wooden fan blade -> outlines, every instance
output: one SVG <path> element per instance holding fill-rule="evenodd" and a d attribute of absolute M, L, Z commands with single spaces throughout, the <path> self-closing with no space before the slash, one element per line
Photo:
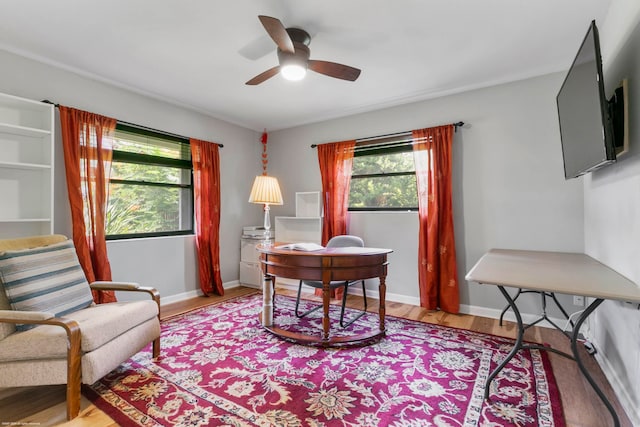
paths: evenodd
<path fill-rule="evenodd" d="M 281 67 L 277 66 L 267 70 L 260 74 L 254 77 L 245 83 L 247 85 L 257 85 L 278 74 L 278 73 Z"/>
<path fill-rule="evenodd" d="M 362 70 L 345 65 L 327 61 L 315 60 L 308 60 L 308 68 L 318 73 L 332 77 L 350 81 L 355 81 L 359 76 Z"/>
<path fill-rule="evenodd" d="M 269 35 L 274 41 L 280 50 L 290 53 L 294 53 L 295 51 L 293 43 L 283 24 L 277 18 L 261 15 L 259 15 L 259 19 Z"/>

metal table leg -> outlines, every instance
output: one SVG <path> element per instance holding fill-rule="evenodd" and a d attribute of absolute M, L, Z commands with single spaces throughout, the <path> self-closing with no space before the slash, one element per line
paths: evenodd
<path fill-rule="evenodd" d="M 503 295 L 512 309 L 517 320 L 518 330 L 516 342 L 513 348 L 500 365 L 491 373 L 486 382 L 484 396 L 484 400 L 489 400 L 490 385 L 493 380 L 498 374 L 518 352 L 522 347 L 523 337 L 525 328 L 519 311 L 515 303 L 503 286 L 498 285 L 499 290 Z"/>
<path fill-rule="evenodd" d="M 515 345 L 504 360 L 492 372 L 489 376 L 486 382 L 484 396 L 485 400 L 489 400 L 490 385 L 493 380 L 517 353 L 522 349 L 536 349 L 555 353 L 566 358 L 573 359 L 571 355 L 551 347 L 534 344 L 524 343 L 523 337 L 526 330 L 530 325 L 524 325 L 521 315 L 514 299 L 512 299 L 507 291 L 501 285 L 497 285 L 498 288 L 508 302 L 508 306 L 512 309 L 516 318 L 518 329 Z"/>
<path fill-rule="evenodd" d="M 584 311 L 579 317 L 573 330 L 571 341 L 571 347 L 574 358 L 580 370 L 610 413 L 613 419 L 615 427 L 619 427 L 620 425 L 619 419 L 612 405 L 594 380 L 582 362 L 578 350 L 578 339 L 580 327 L 586 319 L 604 300 L 602 299 L 595 299 Z"/>
<path fill-rule="evenodd" d="M 508 305 L 513 311 L 516 318 L 518 329 L 516 340 L 514 346 L 508 355 L 490 375 L 486 381 L 484 395 L 485 400 L 489 400 L 490 387 L 491 383 L 500 372 L 517 353 L 520 349 L 536 349 L 555 353 L 561 356 L 574 360 L 577 364 L 580 370 L 612 416 L 615 427 L 620 427 L 619 419 L 612 405 L 587 370 L 580 357 L 578 349 L 579 337 L 580 328 L 589 315 L 605 300 L 596 298 L 581 314 L 576 322 L 570 337 L 572 354 L 570 355 L 554 348 L 532 344 L 523 344 L 523 338 L 524 332 L 529 325 L 525 326 L 522 321 L 521 315 L 515 301 L 501 285 L 496 285 L 507 301 Z"/>
<path fill-rule="evenodd" d="M 546 309 L 547 307 L 546 298 L 550 296 L 554 302 L 564 316 L 570 323 L 572 327 L 575 325 L 568 314 L 557 299 L 553 292 L 546 292 L 534 290 L 525 290 L 518 288 L 517 292 L 512 299 L 515 302 L 521 294 L 532 293 L 540 294 L 541 300 L 542 313 L 539 318 L 530 324 L 526 325 L 525 329 L 535 325 L 541 321 L 546 320 L 557 329 L 569 336 L 567 333 L 548 317 Z M 503 326 L 503 318 L 506 312 L 510 307 L 510 305 L 506 305 L 502 311 L 499 318 L 499 325 Z"/>
<path fill-rule="evenodd" d="M 502 326 L 503 324 L 503 318 L 506 312 L 510 307 L 509 303 L 507 306 L 505 306 L 500 315 L 499 320 L 499 325 Z M 523 291 L 521 288 L 518 288 L 516 295 L 512 298 L 512 299 L 514 303 Z"/>

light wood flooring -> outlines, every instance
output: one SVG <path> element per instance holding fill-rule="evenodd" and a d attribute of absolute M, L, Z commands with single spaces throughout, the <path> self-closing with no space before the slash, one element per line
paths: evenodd
<path fill-rule="evenodd" d="M 0 389 L 0 425 L 22 425 L 82 427 L 112 427 L 117 425 L 113 420 L 83 397 L 80 416 L 66 423 L 65 412 L 65 387 L 63 385 L 24 388 Z M 552 353 L 549 353 L 557 383 L 560 391 L 566 422 L 569 427 L 599 427 L 613 425 L 608 412 L 579 370 L 574 362 Z M 455 315 L 442 312 L 430 311 L 415 306 L 387 301 L 387 314 L 394 316 L 514 338 L 516 330 L 515 324 L 508 322 L 500 327 L 497 320 L 469 315 Z M 201 297 L 165 306 L 162 311 L 162 317 L 167 318 L 203 306 L 238 296 L 256 292 L 255 289 L 240 287 L 226 290 L 224 297 Z M 546 328 L 534 327 L 527 330 L 525 340 L 549 344 L 564 351 L 570 352 L 568 341 L 560 332 Z M 584 360 L 596 380 L 617 410 L 623 427 L 632 427 L 595 360 L 585 353 Z M 348 302 L 351 307 L 361 308 L 362 297 L 349 295 Z M 369 311 L 377 311 L 377 301 L 369 299 Z M 295 296 L 294 292 L 286 289 L 278 289 L 277 293 Z M 314 299 L 309 294 L 304 297 Z"/>

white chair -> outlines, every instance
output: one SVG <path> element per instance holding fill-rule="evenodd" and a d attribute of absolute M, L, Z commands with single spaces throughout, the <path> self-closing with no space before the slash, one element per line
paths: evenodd
<path fill-rule="evenodd" d="M 341 328 L 346 328 L 365 314 L 367 310 L 367 302 L 365 280 L 358 280 L 356 281 L 331 281 L 329 285 L 331 289 L 344 287 L 341 307 L 340 324 Z M 363 311 L 355 316 L 350 320 L 345 323 L 344 318 L 346 305 L 347 293 L 349 286 L 353 285 L 361 282 L 362 287 L 364 306 Z M 364 242 L 360 237 L 351 235 L 341 235 L 333 237 L 329 240 L 326 246 L 327 248 L 336 247 L 364 247 Z M 300 279 L 295 308 L 295 314 L 299 319 L 321 308 L 321 304 L 302 313 L 299 313 L 299 308 L 301 296 L 301 292 L 303 284 L 318 289 L 322 289 L 324 284 L 320 281 L 304 281 Z"/>

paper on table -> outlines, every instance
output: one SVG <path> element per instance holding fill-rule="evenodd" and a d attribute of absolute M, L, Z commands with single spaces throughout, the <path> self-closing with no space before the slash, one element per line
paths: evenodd
<path fill-rule="evenodd" d="M 277 249 L 299 250 L 300 251 L 318 251 L 324 249 L 324 247 L 318 244 L 314 243 L 292 243 L 278 246 Z"/>

